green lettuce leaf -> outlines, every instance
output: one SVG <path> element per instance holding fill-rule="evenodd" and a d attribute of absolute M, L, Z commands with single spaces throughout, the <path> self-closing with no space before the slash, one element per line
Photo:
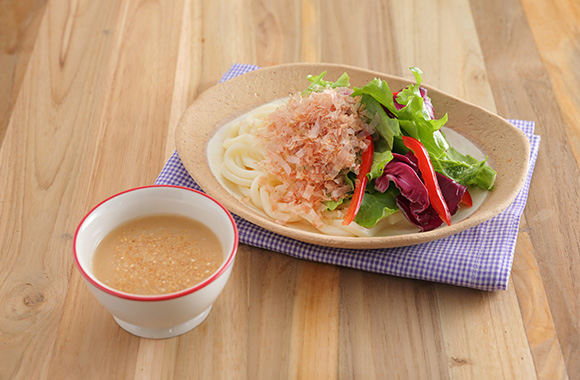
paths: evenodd
<path fill-rule="evenodd" d="M 415 67 L 410 68 L 415 77 L 417 83 L 409 85 L 400 91 L 397 96 L 397 102 L 403 106 L 396 115 L 401 121 L 401 127 L 408 135 L 417 139 L 423 144 L 431 155 L 437 157 L 441 157 L 449 147 L 448 142 L 439 130 L 448 120 L 447 113 L 440 119 L 431 119 L 420 91 L 420 84 L 422 83 L 421 70 Z"/>
<path fill-rule="evenodd" d="M 383 193 L 377 191 L 365 192 L 360 208 L 354 220 L 358 224 L 364 227 L 369 228 L 373 227 L 381 220 L 398 211 L 398 207 L 396 204 L 396 197 L 399 193 L 395 186 L 392 186 Z M 367 188 L 371 187 L 373 185 L 369 185 Z"/>
<path fill-rule="evenodd" d="M 370 181 L 379 177 L 382 176 L 384 169 L 387 163 L 393 159 L 393 156 L 391 150 L 377 151 L 373 152 L 373 161 L 370 172 L 367 176 Z"/>
<path fill-rule="evenodd" d="M 345 202 L 347 198 L 345 198 L 339 201 L 325 201 L 322 203 L 326 206 L 327 210 L 331 211 L 335 210 L 338 206 Z"/>
<path fill-rule="evenodd" d="M 461 184 L 467 186 L 474 186 L 486 190 L 493 190 L 497 172 L 486 163 L 487 159 L 480 161 L 471 156 L 462 154 L 458 152 L 453 148 L 449 148 L 443 156 L 438 158 L 431 157 L 431 159 L 434 169 Z"/>
<path fill-rule="evenodd" d="M 369 123 L 376 121 L 373 119 L 377 118 L 376 131 L 382 139 L 376 139 L 382 143 L 381 147 L 385 150 L 392 150 L 394 137 L 400 135 L 400 131 L 399 122 L 395 119 L 389 117 L 379 102 L 371 96 L 367 94 L 363 94 L 361 98 L 361 103 L 364 104 L 364 113 L 367 119 L 366 122 Z"/>
<path fill-rule="evenodd" d="M 389 87 L 386 81 L 376 78 L 370 82 L 360 88 L 354 87 L 354 90 L 351 96 L 357 96 L 365 94 L 369 95 L 381 104 L 385 106 L 389 111 L 396 115 L 397 110 L 396 109 L 392 95 L 392 92 Z"/>
<path fill-rule="evenodd" d="M 410 120 L 414 117 L 421 119 L 427 120 L 431 119 L 429 113 L 424 106 L 424 100 L 420 92 L 420 84 L 422 83 L 421 70 L 415 67 L 411 67 L 410 70 L 413 74 L 416 80 L 416 84 L 411 84 L 400 91 L 397 95 L 397 102 L 404 107 L 398 111 L 404 114 L 409 113 L 409 117 L 406 119 Z"/>
<path fill-rule="evenodd" d="M 302 93 L 315 92 L 319 92 L 323 90 L 327 87 L 335 88 L 342 87 L 350 87 L 350 78 L 346 72 L 341 75 L 336 82 L 330 82 L 323 79 L 328 71 L 323 71 L 319 76 L 308 75 L 307 80 L 311 82 L 310 86 Z"/>
<path fill-rule="evenodd" d="M 440 119 L 431 119 L 429 113 L 424 104 L 424 100 L 420 92 L 420 85 L 422 82 L 421 71 L 417 68 L 410 68 L 416 79 L 416 84 L 410 84 L 399 92 L 397 96 L 397 102 L 404 107 L 397 109 L 393 99 L 392 93 L 386 81 L 376 78 L 362 87 L 359 88 L 355 87 L 352 96 L 363 95 L 367 95 L 371 97 L 392 113 L 398 120 L 401 129 L 408 135 L 421 141 L 431 155 L 438 157 L 442 156 L 449 147 L 448 142 L 439 130 L 448 120 L 447 114 Z"/>

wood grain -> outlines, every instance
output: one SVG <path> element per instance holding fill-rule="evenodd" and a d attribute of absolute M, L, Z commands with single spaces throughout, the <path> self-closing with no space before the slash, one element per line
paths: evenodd
<path fill-rule="evenodd" d="M 523 1 L 522 4 L 540 56 L 546 69 L 553 92 L 546 100 L 558 104 L 558 109 L 553 109 L 555 120 L 548 120 L 557 123 L 557 137 L 545 132 L 546 139 L 554 138 L 558 140 L 544 140 L 555 145 L 561 140 L 565 140 L 561 159 L 567 161 L 567 165 L 552 173 L 555 179 L 564 174 L 566 183 L 559 183 L 557 187 L 569 189 L 561 195 L 568 204 L 578 205 L 580 201 L 580 194 L 578 187 L 580 156 L 580 131 L 577 127 L 580 116 L 580 89 L 571 83 L 579 81 L 580 77 L 577 68 L 580 64 L 580 52 L 578 45 L 580 30 L 578 23 L 580 19 L 580 3 L 573 1 L 560 2 L 554 6 L 550 6 L 534 1 Z M 576 229 L 567 233 L 558 228 L 546 230 L 538 243 L 543 243 L 543 248 L 547 248 L 546 234 L 552 232 L 559 233 L 563 246 L 558 259 L 554 260 L 552 255 L 541 255 L 538 259 L 542 273 L 551 272 L 550 278 L 554 275 L 554 280 L 547 280 L 546 285 L 555 320 L 556 327 L 560 335 L 570 378 L 580 378 L 580 306 L 566 297 L 565 294 L 576 294 L 580 289 L 580 271 L 569 268 L 577 268 L 580 263 L 578 255 L 580 251 L 580 235 Z M 558 217 L 564 223 L 578 223 L 579 215 L 577 208 Z M 545 218 L 538 213 L 536 217 L 538 222 L 545 223 Z M 550 161 L 555 158 L 550 154 Z"/>
<path fill-rule="evenodd" d="M 180 0 L 171 2 L 138 0 L 85 0 L 5 1 L 0 4 L 0 379 L 90 379 L 105 378 L 150 379 L 424 378 L 433 379 L 574 379 L 580 377 L 579 224 L 580 153 L 578 119 L 580 113 L 579 32 L 580 6 L 573 0 L 554 3 L 544 0 L 472 1 L 346 1 Z M 505 117 L 535 120 L 542 144 L 517 242 L 509 290 L 493 293 L 382 275 L 306 261 L 250 246 L 241 246 L 232 276 L 205 323 L 179 338 L 158 341 L 137 338 L 123 331 L 91 295 L 72 262 L 71 241 L 78 221 L 95 203 L 120 190 L 152 183 L 175 147 L 172 136 L 181 113 L 201 92 L 215 84 L 233 63 L 248 63 L 262 66 L 301 61 L 342 63 L 409 77 L 408 66 L 419 66 L 425 73 L 425 82 Z"/>
<path fill-rule="evenodd" d="M 519 1 L 499 2 L 473 3 L 474 11 L 494 14 L 499 16 L 478 25 L 479 30 L 492 30 L 484 37 L 480 37 L 499 114 L 522 119 L 536 120 L 536 133 L 542 137 L 542 148 L 539 153 L 530 194 L 525 212 L 535 256 L 558 334 L 569 376 L 573 378 L 580 376 L 580 363 L 577 359 L 580 355 L 579 304 L 570 295 L 579 292 L 578 271 L 573 269 L 579 266 L 580 238 L 578 229 L 569 227 L 578 225 L 580 216 L 577 210 L 568 206 L 580 204 L 578 185 L 580 174 L 578 164 L 574 159 L 573 150 L 565 131 L 570 128 L 562 116 L 553 85 L 538 52 L 530 27 L 543 28 L 540 24 L 528 22 Z M 497 41 L 506 41 L 499 47 Z M 565 17 L 573 17 L 573 13 Z M 514 91 L 519 95 L 515 98 Z"/>
<path fill-rule="evenodd" d="M 572 84 L 580 79 L 580 73 L 575 69 L 580 63 L 580 53 L 578 49 L 578 40 L 580 36 L 580 27 L 578 23 L 580 19 L 580 4 L 574 0 L 563 1 L 551 6 L 540 1 L 524 0 L 522 4 L 539 54 L 543 62 L 553 88 L 554 96 L 560 108 L 563 120 L 562 124 L 574 155 L 576 162 L 580 163 L 580 132 L 574 126 L 580 118 L 580 89 Z"/>
<path fill-rule="evenodd" d="M 541 277 L 533 253 L 533 248 L 529 234 L 529 228 L 524 223 L 521 234 L 519 234 L 513 266 L 513 284 L 517 294 L 526 332 L 537 373 L 539 378 L 568 379 L 565 362 L 552 317 L 547 297 L 543 288 Z"/>
<path fill-rule="evenodd" d="M 23 78 L 45 8 L 46 0 L 1 0 L 0 5 L 0 81 L 3 85 L 0 89 L 0 144 L 4 138 L 14 104 L 18 95 Z"/>
<path fill-rule="evenodd" d="M 98 8 L 86 13 L 78 33 L 65 32 L 73 15 L 70 7 L 51 2 L 45 12 L 13 112 L 0 153 L 4 164 L 0 165 L 2 204 L 2 223 L 7 229 L 0 239 L 1 265 L 5 274 L 1 284 L 2 304 L 6 306 L 2 315 L 2 339 L 1 356 L 10 358 L 0 369 L 3 378 L 43 378 L 48 374 L 53 353 L 60 351 L 57 343 L 58 329 L 66 303 L 72 271 L 70 244 L 76 221 L 85 210 L 86 192 L 91 179 L 85 173 L 90 172 L 98 128 L 93 117 L 103 110 L 101 101 L 108 89 L 101 84 L 109 82 L 105 72 L 96 72 L 87 65 L 79 64 L 77 53 L 68 61 L 65 56 L 81 46 L 87 60 L 105 66 L 111 50 L 105 37 L 86 47 L 87 31 L 91 26 L 101 30 L 108 14 Z M 79 294 L 71 294 L 76 300 Z"/>
<path fill-rule="evenodd" d="M 349 271 L 344 273 L 341 285 L 343 290 L 342 301 L 343 306 L 342 327 L 344 329 L 341 358 L 341 373 L 343 378 L 397 378 L 448 378 L 447 367 L 441 334 L 437 304 L 434 300 L 436 296 L 434 287 L 427 283 L 391 278 L 385 282 L 384 276 L 363 274 L 355 271 Z M 376 334 L 377 331 L 384 331 L 384 334 Z M 400 304 L 400 299 L 405 299 L 404 303 Z M 417 361 L 422 365 L 416 366 Z"/>
<path fill-rule="evenodd" d="M 326 347 L 337 347 L 338 343 L 339 318 L 340 314 L 339 289 L 340 272 L 338 268 L 318 264 L 316 265 L 300 266 L 296 275 L 296 286 L 294 294 L 295 300 L 292 311 L 292 327 L 290 335 L 289 370 L 289 378 L 301 379 L 320 378 L 336 378 L 338 374 L 338 351 L 331 353 L 326 352 Z"/>
<path fill-rule="evenodd" d="M 248 346 L 248 378 L 289 378 L 289 372 L 290 348 L 288 344 L 277 344 L 278 342 L 291 342 L 292 311 L 295 299 L 293 295 L 296 284 L 296 273 L 299 263 L 294 262 L 288 258 L 282 258 L 265 251 L 257 251 L 252 257 L 249 308 L 249 335 L 255 343 Z"/>

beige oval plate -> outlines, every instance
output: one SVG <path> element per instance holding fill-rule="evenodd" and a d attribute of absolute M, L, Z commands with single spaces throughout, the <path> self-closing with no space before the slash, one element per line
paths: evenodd
<path fill-rule="evenodd" d="M 481 205 L 471 215 L 459 221 L 428 232 L 415 232 L 391 236 L 363 237 L 346 237 L 332 236 L 278 224 L 264 215 L 248 207 L 223 187 L 212 172 L 208 158 L 208 142 L 222 126 L 252 109 L 269 102 L 303 90 L 310 84 L 306 79 L 308 74 L 317 75 L 327 70 L 326 80 L 335 80 L 346 71 L 350 77 L 351 85 L 362 86 L 376 77 L 386 80 L 392 90 L 397 90 L 411 83 L 405 79 L 345 65 L 327 64 L 298 63 L 263 68 L 229 80 L 210 88 L 199 96 L 180 118 L 176 133 L 176 144 L 178 153 L 186 169 L 203 190 L 220 202 L 232 212 L 255 224 L 281 235 L 317 245 L 359 249 L 384 248 L 417 244 L 442 238 L 470 228 L 492 218 L 501 212 L 512 202 L 524 183 L 527 171 L 530 149 L 528 139 L 519 129 L 500 117 L 485 110 L 425 85 L 434 106 L 437 119 L 447 112 L 449 120 L 446 126 L 468 139 L 489 158 L 488 162 L 498 173 L 494 190 L 487 195 Z"/>

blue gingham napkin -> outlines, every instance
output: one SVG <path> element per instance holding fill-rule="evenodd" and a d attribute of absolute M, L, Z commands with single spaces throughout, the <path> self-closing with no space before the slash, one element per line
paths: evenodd
<path fill-rule="evenodd" d="M 412 246 L 384 249 L 362 250 L 333 248 L 314 245 L 278 235 L 253 224 L 236 215 L 234 217 L 238 226 L 241 243 L 279 252 L 298 258 L 397 276 L 451 284 L 485 290 L 507 290 L 521 215 L 526 203 L 531 178 L 541 138 L 534 134 L 534 123 L 529 121 L 509 120 L 524 132 L 530 140 L 531 152 L 529 171 L 524 186 L 514 201 L 505 211 L 494 218 L 480 225 L 443 239 Z M 201 190 L 185 169 L 180 160 L 178 154 L 174 151 L 154 184 L 166 184 L 183 186 Z M 252 65 L 234 64 L 222 78 L 220 82 L 259 68 Z"/>

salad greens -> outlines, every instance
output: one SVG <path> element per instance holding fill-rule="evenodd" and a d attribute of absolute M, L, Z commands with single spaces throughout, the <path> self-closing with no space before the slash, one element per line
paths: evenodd
<path fill-rule="evenodd" d="M 447 114 L 435 120 L 433 107 L 425 89 L 421 86 L 422 80 L 420 68 L 410 67 L 416 81 L 397 92 L 393 92 L 386 81 L 376 78 L 359 88 L 354 87 L 351 96 L 361 96 L 361 101 L 364 111 L 360 112 L 366 123 L 373 126 L 375 131 L 372 136 L 374 144 L 374 151 L 371 168 L 367 175 L 368 181 L 360 206 L 354 220 L 359 225 L 370 228 L 382 219 L 396 212 L 403 203 L 407 204 L 408 200 L 403 201 L 400 190 L 392 181 L 386 190 L 381 185 L 383 192 L 376 189 L 375 182 L 383 176 L 387 166 L 393 159 L 393 153 L 400 155 L 412 154 L 403 142 L 403 136 L 409 136 L 419 141 L 425 147 L 434 170 L 457 183 L 459 187 L 448 187 L 456 190 L 460 187 L 465 190 L 468 185 L 487 190 L 493 190 L 496 173 L 487 163 L 487 159 L 480 161 L 468 155 L 464 155 L 449 145 L 448 141 L 440 129 L 448 120 Z M 304 93 L 321 91 L 327 88 L 349 87 L 351 81 L 346 72 L 335 82 L 324 81 L 325 71 L 316 77 L 311 75 L 307 78 L 311 83 Z M 326 202 L 328 209 L 335 209 L 341 202 Z M 347 182 L 354 185 L 353 172 L 346 176 Z"/>
<path fill-rule="evenodd" d="M 308 75 L 307 78 L 312 84 L 302 93 L 314 92 L 323 90 L 327 87 L 333 88 L 344 87 L 350 87 L 350 79 L 347 73 L 344 73 L 337 81 L 333 82 L 328 82 L 323 79 L 327 72 L 325 71 L 318 76 Z"/>
<path fill-rule="evenodd" d="M 406 135 L 417 139 L 426 147 L 430 154 L 439 157 L 450 147 L 443 135 L 439 130 L 447 121 L 447 115 L 437 120 L 432 118 L 432 112 L 427 105 L 420 89 L 421 80 L 421 71 L 416 68 L 410 68 L 418 82 L 406 87 L 397 94 L 395 99 L 386 81 L 377 78 L 360 88 L 355 88 L 352 96 L 367 94 L 371 96 L 391 113 L 400 125 L 400 129 L 404 131 Z M 428 104 L 430 107 L 430 100 Z"/>

